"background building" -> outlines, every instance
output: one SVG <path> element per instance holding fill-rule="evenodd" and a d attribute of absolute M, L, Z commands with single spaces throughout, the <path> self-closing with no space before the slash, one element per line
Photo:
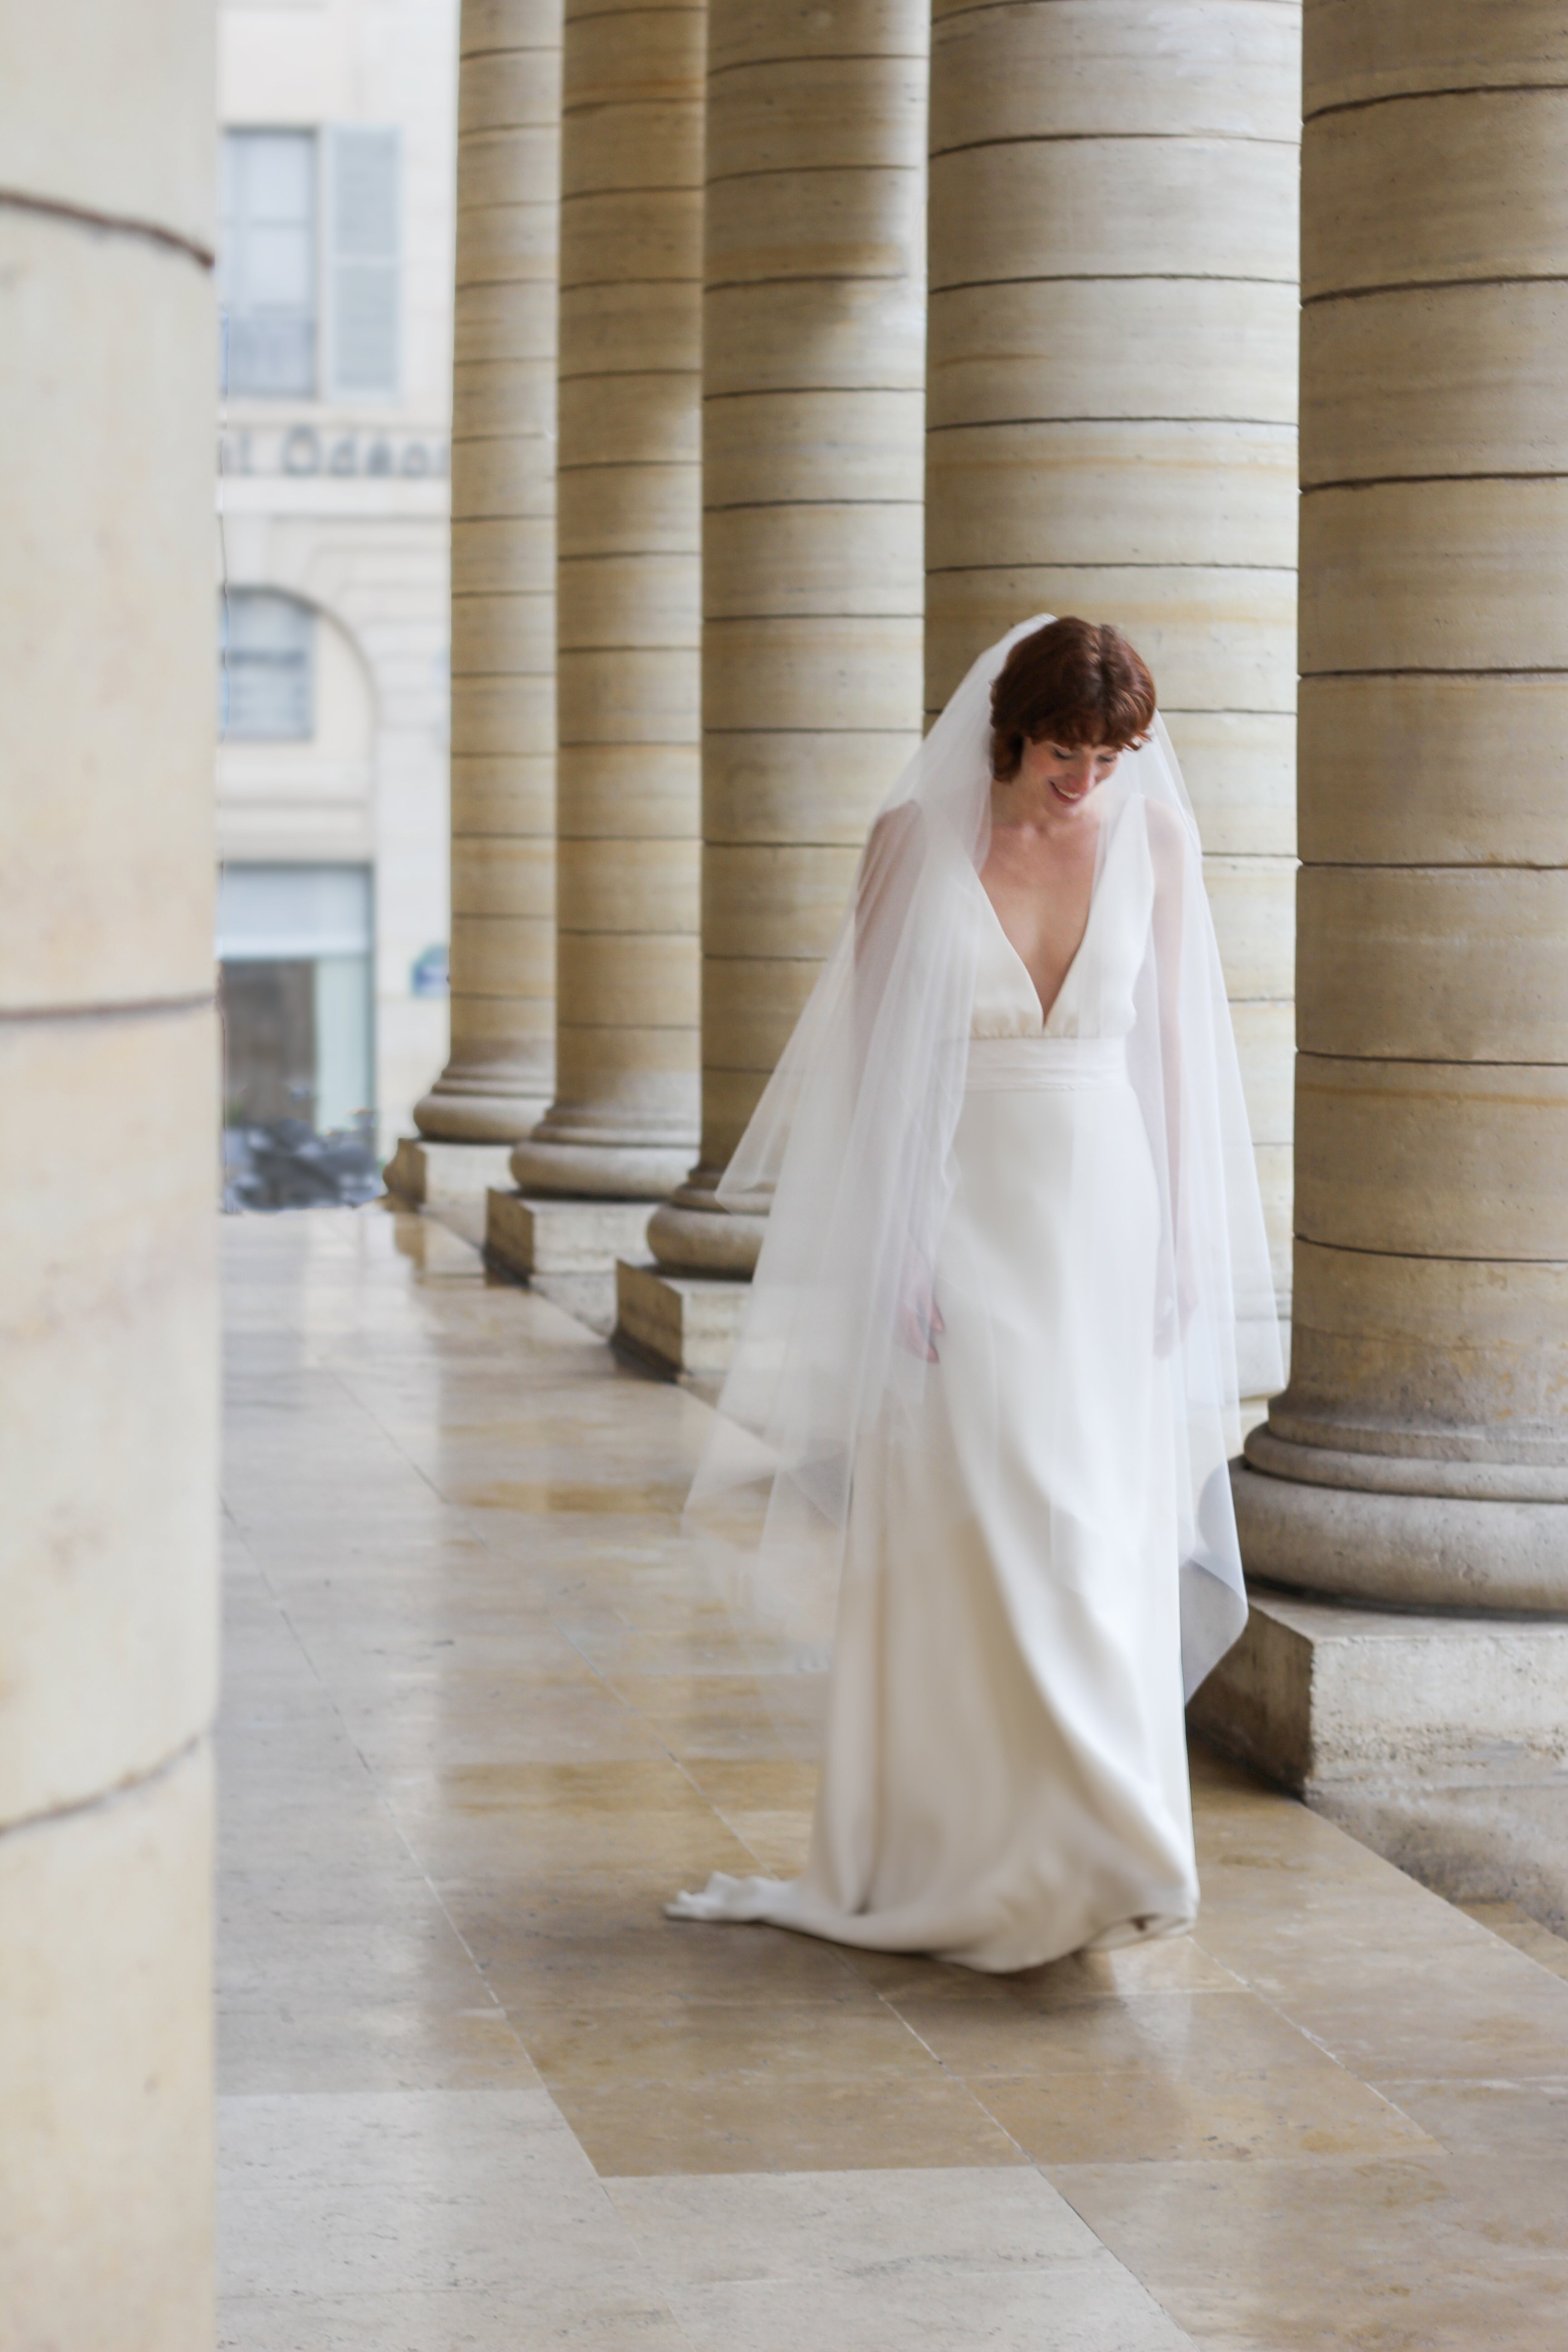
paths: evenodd
<path fill-rule="evenodd" d="M 297 1116 L 323 1130 L 374 1121 L 384 1149 L 447 1053 L 448 512 L 456 0 L 229 0 L 219 11 L 221 414 L 218 844 L 226 1115 L 231 1124 Z"/>

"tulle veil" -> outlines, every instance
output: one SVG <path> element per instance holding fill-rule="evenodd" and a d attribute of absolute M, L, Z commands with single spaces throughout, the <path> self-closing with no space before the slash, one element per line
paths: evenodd
<path fill-rule="evenodd" d="M 815 1657 L 831 1643 L 858 1449 L 881 1417 L 914 1411 L 932 1367 L 900 1337 L 900 1306 L 930 1278 L 952 1190 L 952 1143 L 963 1099 L 976 971 L 974 898 L 990 836 L 990 686 L 1013 646 L 1049 617 L 1035 615 L 980 656 L 898 781 L 873 825 L 840 929 L 797 1026 L 719 1188 L 724 1208 L 769 1214 L 742 1327 L 688 1504 L 687 1526 L 757 1615 Z M 1202 874 L 1198 829 L 1163 719 L 1140 749 L 1125 753 L 1108 784 L 1097 890 L 1108 883 L 1104 844 L 1140 797 L 1142 821 L 1164 845 L 1167 880 L 1149 929 L 1127 1053 L 1158 1178 L 1163 1231 L 1151 1349 L 1164 1360 L 1175 1489 L 1184 1681 L 1189 1695 L 1242 1631 L 1247 1611 L 1226 1464 L 1241 1444 L 1240 1402 L 1280 1385 L 1279 1335 L 1269 1262 L 1229 1013 Z M 1098 1265 L 1117 1244 L 1086 1185 L 1070 1202 L 1081 1294 L 1092 1313 Z"/>

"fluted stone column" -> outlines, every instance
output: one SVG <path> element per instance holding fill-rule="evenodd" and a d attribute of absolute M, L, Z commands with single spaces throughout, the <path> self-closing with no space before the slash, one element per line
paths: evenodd
<path fill-rule="evenodd" d="M 1149 659 L 1197 811 L 1281 1290 L 1289 1281 L 1300 9 L 1284 0 L 935 0 L 931 67 L 926 707 L 933 717 L 982 647 L 1037 609 L 1120 624 Z"/>
<path fill-rule="evenodd" d="M 452 467 L 452 824 L 451 1051 L 447 1066 L 415 1112 L 421 1135 L 448 1141 L 509 1144 L 534 1126 L 552 1094 L 555 706 L 555 396 L 560 148 L 561 0 L 464 0 L 461 8 Z"/>
<path fill-rule="evenodd" d="M 216 140 L 212 0 L 129 0 L 115 9 L 3 7 L 0 16 L 0 378 L 7 482 L 0 544 L 0 2344 L 60 2352 L 204 2352 L 213 2343 L 210 1725 L 216 1685 L 216 1244 L 219 1128 L 213 942 L 215 240 Z"/>
<path fill-rule="evenodd" d="M 1314 1594 L 1464 1614 L 1424 1618 L 1265 1606 L 1215 1701 L 1230 1731 L 1266 1762 L 1322 1778 L 1336 1768 L 1321 1709 L 1301 1726 L 1301 1660 L 1382 1633 L 1381 1669 L 1334 1733 L 1344 1772 L 1360 1758 L 1437 1777 L 1458 1758 L 1480 1774 L 1560 1750 L 1568 1700 L 1568 432 L 1561 362 L 1568 330 L 1568 29 L 1560 12 L 1511 0 L 1483 9 L 1405 0 L 1355 6 L 1308 0 L 1303 203 L 1301 730 L 1295 1348 L 1290 1385 L 1252 1439 L 1236 1487 L 1248 1571 Z M 1558 1829 L 1558 1891 L 1568 1905 L 1568 1822 Z M 1487 1610 L 1555 1615 L 1555 1626 L 1475 1616 Z M 1294 1644 L 1297 1699 L 1279 1664 Z"/>
<path fill-rule="evenodd" d="M 563 73 L 558 514 L 558 753 L 556 1097 L 540 1128 L 511 1155 L 521 1192 L 658 1200 L 680 1180 L 698 1140 L 701 280 L 704 8 L 689 0 L 567 0 Z"/>
<path fill-rule="evenodd" d="M 649 1228 L 655 1253 L 665 1266 L 745 1274 L 754 1262 L 761 1223 L 714 1213 L 711 1191 L 752 1113 L 832 940 L 870 817 L 921 732 L 925 99 L 929 37 L 924 0 L 831 0 L 821 7 L 775 6 L 767 0 L 715 0 L 710 10 L 703 404 L 702 906 L 702 1139 L 698 1168 Z"/>

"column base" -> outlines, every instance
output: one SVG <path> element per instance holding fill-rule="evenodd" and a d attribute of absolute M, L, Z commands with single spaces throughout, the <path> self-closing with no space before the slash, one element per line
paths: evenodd
<path fill-rule="evenodd" d="M 687 1196 L 691 1188 L 683 1187 L 674 1199 L 664 1202 L 655 1213 L 648 1228 L 648 1245 L 659 1265 L 672 1273 L 722 1276 L 748 1282 L 755 1268 L 766 1226 L 766 1217 L 730 1213 L 715 1205 L 691 1206 Z"/>
<path fill-rule="evenodd" d="M 1246 1460 L 1233 1470 L 1233 1491 L 1243 1559 L 1251 1570 L 1286 1589 L 1342 1595 L 1358 1603 L 1568 1614 L 1568 1494 L 1560 1467 L 1419 1458 L 1410 1454 L 1351 1454 L 1280 1442 L 1269 1430 L 1256 1430 L 1246 1440 Z"/>
<path fill-rule="evenodd" d="M 647 1202 L 602 1199 L 537 1199 L 515 1191 L 491 1188 L 486 1195 L 486 1255 L 522 1278 L 555 1275 L 613 1275 L 619 1256 L 642 1257 L 650 1210 Z"/>
<path fill-rule="evenodd" d="M 414 1123 L 421 1135 L 437 1142 L 510 1146 L 530 1133 L 549 1108 L 550 1096 L 542 1091 L 514 1094 L 463 1087 L 447 1091 L 439 1084 L 415 1105 Z"/>
<path fill-rule="evenodd" d="M 401 1138 L 384 1172 L 387 1191 L 408 1206 L 476 1205 L 481 1202 L 488 1186 L 505 1182 L 510 1173 L 510 1143 L 447 1142 L 417 1135 Z"/>
<path fill-rule="evenodd" d="M 679 1185 L 690 1163 L 692 1147 L 689 1144 L 675 1146 L 589 1143 L 531 1137 L 515 1145 L 510 1164 L 519 1190 L 525 1195 L 542 1194 L 628 1202 L 660 1202 Z M 640 1255 L 641 1234 L 632 1254 Z"/>
<path fill-rule="evenodd" d="M 1296 1793 L 1387 1859 L 1452 1901 L 1513 1901 L 1552 1925 L 1568 1923 L 1568 1621 L 1380 1611 L 1254 1585 L 1247 1632 L 1194 1697 L 1188 1717 L 1195 1732 Z"/>
<path fill-rule="evenodd" d="M 616 1344 L 669 1377 L 693 1378 L 705 1388 L 714 1387 L 728 1369 L 750 1294 L 750 1281 L 717 1276 L 672 1272 L 662 1265 L 622 1259 L 616 1264 Z"/>

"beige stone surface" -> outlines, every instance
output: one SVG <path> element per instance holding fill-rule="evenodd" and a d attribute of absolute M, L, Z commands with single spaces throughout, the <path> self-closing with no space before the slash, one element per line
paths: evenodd
<path fill-rule="evenodd" d="M 892 2352 L 1069 2345 L 1100 2352 L 1405 2343 L 1436 2352 L 1542 2352 L 1568 2286 L 1558 2177 L 1568 1984 L 1314 1813 L 1194 1745 L 1192 1761 L 1203 1905 L 1196 1934 L 996 1979 L 911 1956 L 841 1953 L 798 1936 L 666 1921 L 659 1904 L 710 1870 L 794 1872 L 808 1832 L 823 1684 L 682 1541 L 678 1514 L 708 1416 L 689 1387 L 641 1376 L 530 1289 L 485 1283 L 478 1258 L 426 1219 L 234 1220 L 236 1400 L 227 1495 L 234 1519 L 220 2032 L 226 2209 L 224 2333 L 259 2352 L 319 2342 L 509 2352 L 537 2342 Z M 289 1482 L 277 1477 L 273 1433 L 286 1419 L 303 1431 Z M 1510 1687 L 1489 1664 L 1463 1698 Z M 1369 1648 L 1390 1621 L 1355 1612 Z M 1427 1629 L 1398 1619 L 1390 1649 Z"/>
<path fill-rule="evenodd" d="M 1314 677 L 1301 682 L 1300 755 L 1312 765 L 1315 790 L 1300 812 L 1300 853 L 1310 863 L 1353 866 L 1554 866 L 1562 857 L 1561 812 L 1568 787 L 1568 680 L 1562 677 L 1474 673 L 1468 675 Z M 1422 790 L 1410 789 L 1418 772 Z"/>
<path fill-rule="evenodd" d="M 69 0 L 44 16 L 16 0 L 0 14 L 0 88 L 27 90 L 28 104 L 8 106 L 0 132 L 0 188 L 154 228 L 211 252 L 216 240 L 217 188 L 213 158 L 213 91 L 216 76 L 214 11 L 210 0 L 142 0 L 107 17 L 92 0 Z"/>
<path fill-rule="evenodd" d="M 0 1835 L 0 2072 L 7 2086 L 0 2134 L 0 2338 L 21 2352 L 100 2352 L 105 2346 L 136 2346 L 149 2352 L 204 2352 L 213 2342 L 212 1798 L 210 1756 L 204 1740 L 149 1780 L 78 1811 Z"/>
<path fill-rule="evenodd" d="M 621 1255 L 643 1255 L 649 1209 L 646 1202 L 597 1199 L 552 1200 L 492 1188 L 487 1194 L 485 1242 L 486 1256 L 529 1278 L 535 1275 L 610 1273 Z M 526 1185 L 531 1147 L 526 1141 L 514 1148 L 514 1172 L 520 1185 Z"/>
<path fill-rule="evenodd" d="M 1308 120 L 1301 152 L 1301 203 L 1314 226 L 1303 247 L 1303 302 L 1362 289 L 1552 274 L 1558 268 L 1568 228 L 1568 196 L 1555 166 L 1568 124 L 1568 89 L 1559 87 L 1477 89 L 1461 85 L 1447 93 L 1426 95 L 1412 91 L 1398 105 L 1353 108 Z"/>
<path fill-rule="evenodd" d="M 210 278 L 187 254 L 136 237 L 87 234 L 58 219 L 0 209 L 0 397 L 23 462 L 11 467 L 0 616 L 0 702 L 5 709 L 6 788 L 0 794 L 0 1003 L 12 1009 L 144 1001 L 210 991 L 213 968 L 214 604 L 211 519 L 213 385 L 190 355 L 211 351 L 216 329 Z M 43 62 L 29 61 L 29 89 Z"/>
<path fill-rule="evenodd" d="M 831 12 L 763 12 L 752 0 L 718 0 L 710 7 L 703 354 L 703 1004 L 701 1170 L 721 1169 L 744 1126 L 837 920 L 868 819 L 920 735 L 924 238 L 927 18 L 913 0 L 860 0 Z"/>
<path fill-rule="evenodd" d="M 218 1041 L 210 1005 L 164 1014 L 0 1024 L 7 1116 L 0 1149 L 0 1201 L 9 1238 L 0 1284 L 0 1358 L 5 1368 L 0 1451 L 6 1665 L 0 1685 L 0 1823 L 79 1803 L 156 1768 L 207 1725 L 216 1692 L 214 1596 L 216 1334 L 212 1296 Z"/>
<path fill-rule="evenodd" d="M 1302 1052 L 1297 1064 L 1297 1231 L 1304 1236 L 1346 1247 L 1441 1256 L 1568 1260 L 1568 1069 L 1559 1066 L 1352 1060 Z"/>
<path fill-rule="evenodd" d="M 1288 1440 L 1373 1447 L 1394 1455 L 1407 1443 L 1421 1454 L 1525 1463 L 1568 1458 L 1561 1426 L 1563 1397 L 1568 1392 L 1568 1267 L 1549 1259 L 1455 1257 L 1346 1249 L 1297 1237 L 1291 1385 L 1271 1412 L 1270 1426 Z"/>
<path fill-rule="evenodd" d="M 435 1208 L 481 1202 L 489 1187 L 506 1182 L 510 1173 L 510 1145 L 482 1142 L 441 1141 L 416 1136 L 402 1139 L 384 1174 L 388 1190 L 401 1203 Z"/>
<path fill-rule="evenodd" d="M 1568 870 L 1510 867 L 1379 867 L 1311 866 L 1302 873 L 1300 902 L 1302 934 L 1298 992 L 1300 1044 L 1313 1054 L 1485 1063 L 1568 1064 L 1568 982 L 1561 946 L 1568 929 Z"/>
<path fill-rule="evenodd" d="M 933 363 L 927 394 L 931 427 L 1034 418 L 1140 416 L 1156 409 L 1166 419 L 1209 419 L 1231 410 L 1262 422 L 1292 426 L 1296 416 L 1299 324 L 1298 291 L 1288 282 L 1114 278 L 1047 280 L 1012 287 L 1005 309 L 984 283 L 932 291 L 933 342 L 942 356 Z M 1105 345 L 1115 342 L 1123 361 L 1113 375 L 1104 366 Z"/>
<path fill-rule="evenodd" d="M 557 621 L 559 752 L 555 1097 L 518 1172 L 526 1189 L 660 1193 L 697 1140 L 700 1061 L 698 918 L 701 528 L 700 437 L 704 12 L 680 0 L 664 7 L 569 5 L 564 39 Z M 642 749 L 654 751 L 656 790 L 644 793 Z M 600 1257 L 607 1269 L 623 1241 Z"/>
<path fill-rule="evenodd" d="M 1123 0 L 1055 0 L 1049 7 L 936 6 L 943 68 L 931 109 L 931 144 L 933 158 L 972 139 L 976 117 L 987 117 L 995 139 L 1082 138 L 1087 132 L 1163 139 L 1217 134 L 1293 146 L 1299 136 L 1300 27 L 1297 11 L 1287 5 L 1257 6 L 1254 0 L 1206 0 L 1198 22 L 1183 6 Z"/>
<path fill-rule="evenodd" d="M 1374 17 L 1356 0 L 1315 0 L 1306 14 L 1303 66 L 1305 108 L 1309 114 L 1420 90 L 1466 90 L 1495 85 L 1560 84 L 1568 77 L 1568 28 L 1552 0 L 1511 0 L 1506 8 L 1476 9 L 1466 0 L 1386 0 Z"/>
<path fill-rule="evenodd" d="M 671 1272 L 659 1264 L 623 1258 L 616 1265 L 616 1334 L 619 1343 L 668 1374 L 721 1375 L 728 1368 L 750 1294 L 747 1279 Z"/>
<path fill-rule="evenodd" d="M 552 1083 L 553 929 L 550 874 L 554 827 L 556 311 L 560 217 L 561 0 L 465 0 L 460 32 L 453 447 L 452 757 L 453 869 L 451 1055 L 446 1069 L 415 1111 L 420 1130 L 437 1139 L 506 1142 L 528 1132 L 548 1103 Z M 496 916 L 472 878 L 501 859 L 533 871 L 542 886 L 524 912 Z"/>
<path fill-rule="evenodd" d="M 1356 479 L 1477 472 L 1539 474 L 1563 470 L 1568 434 L 1558 395 L 1561 352 L 1568 336 L 1568 290 L 1558 281 L 1431 286 L 1310 305 L 1301 317 L 1310 397 L 1301 418 L 1303 482 L 1317 485 Z M 1390 346 L 1403 354 L 1400 369 L 1389 371 Z"/>
<path fill-rule="evenodd" d="M 1568 668 L 1568 478 L 1453 481 L 1322 488 L 1303 498 L 1301 515 L 1300 650 L 1303 674 L 1355 669 L 1545 670 Z"/>

